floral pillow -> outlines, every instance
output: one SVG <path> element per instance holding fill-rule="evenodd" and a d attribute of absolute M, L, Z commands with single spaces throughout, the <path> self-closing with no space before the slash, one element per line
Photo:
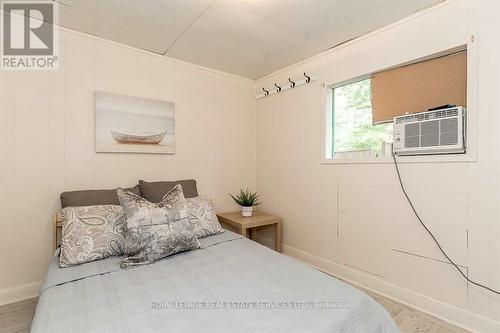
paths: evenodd
<path fill-rule="evenodd" d="M 200 244 L 194 233 L 194 229 L 188 218 L 187 203 L 180 183 L 167 193 L 159 203 L 152 203 L 141 197 L 119 188 L 117 192 L 126 222 L 125 243 L 125 256 L 120 267 L 125 268 L 136 265 L 148 264 L 165 257 L 181 252 L 198 248 Z"/>
<path fill-rule="evenodd" d="M 193 198 L 187 198 L 188 217 L 191 224 L 193 225 L 195 234 L 197 238 L 201 238 L 222 233 L 225 231 L 221 226 L 214 211 L 212 203 L 210 199 L 202 197 L 195 197 Z"/>
<path fill-rule="evenodd" d="M 119 256 L 124 254 L 125 244 L 124 236 L 125 224 L 121 207 L 117 205 L 97 205 L 93 206 L 67 207 L 63 209 L 62 233 L 60 258 L 59 267 L 68 267 L 113 256 Z"/>

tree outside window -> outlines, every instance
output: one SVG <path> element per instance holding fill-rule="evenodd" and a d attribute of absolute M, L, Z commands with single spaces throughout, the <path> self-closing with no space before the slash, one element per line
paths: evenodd
<path fill-rule="evenodd" d="M 371 97 L 371 79 L 367 79 L 335 88 L 334 87 L 333 98 L 333 156 L 337 158 L 346 157 L 370 157 L 389 156 L 390 150 L 388 144 L 392 143 L 392 123 L 373 125 L 372 120 Z"/>

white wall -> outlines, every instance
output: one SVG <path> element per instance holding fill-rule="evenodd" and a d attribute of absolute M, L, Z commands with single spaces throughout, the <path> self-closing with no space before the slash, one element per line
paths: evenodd
<path fill-rule="evenodd" d="M 471 65 L 477 77 L 477 87 L 472 97 L 477 107 L 469 109 L 478 117 L 477 162 L 404 164 L 401 169 L 409 191 L 423 217 L 454 258 L 467 269 L 469 277 L 500 289 L 500 172 L 500 135 L 497 129 L 500 122 L 500 102 L 497 97 L 500 90 L 500 2 L 451 1 L 337 48 L 332 51 L 260 80 L 256 89 L 272 87 L 274 82 L 286 82 L 288 77 L 300 77 L 304 71 L 319 76 L 318 82 L 257 101 L 255 114 L 255 84 L 249 81 L 160 57 L 110 42 L 67 31 L 61 31 L 61 69 L 54 72 L 0 72 L 0 252 L 0 304 L 32 295 L 36 292 L 51 253 L 52 230 L 51 215 L 59 206 L 59 193 L 66 190 L 134 185 L 139 178 L 148 180 L 197 178 L 200 194 L 214 198 L 218 212 L 236 208 L 225 194 L 248 185 L 262 192 L 263 210 L 283 216 L 285 252 L 297 256 L 333 273 L 478 331 L 500 331 L 500 297 L 467 285 L 442 258 L 411 213 L 398 187 L 393 167 L 389 164 L 326 165 L 320 163 L 321 129 L 325 93 L 321 84 L 338 82 L 467 43 L 475 36 L 475 55 Z M 177 153 L 173 155 L 94 154 L 94 123 L 93 94 L 97 90 L 176 102 Z"/>
<path fill-rule="evenodd" d="M 322 131 L 321 126 L 326 94 L 322 83 L 330 84 L 339 82 L 468 43 L 475 36 L 470 57 L 472 78 L 477 85 L 469 97 L 470 111 L 478 118 L 477 161 L 454 163 L 417 163 L 401 165 L 402 176 L 418 210 L 452 257 L 467 269 L 469 277 L 500 290 L 500 216 L 499 211 L 500 171 L 500 101 L 498 97 L 500 90 L 500 1 L 450 1 L 325 53 L 258 81 L 257 90 L 273 87 L 273 82 L 284 83 L 288 77 L 300 78 L 303 72 L 320 77 L 317 82 L 257 101 L 257 190 L 262 193 L 263 209 L 283 217 L 285 252 L 309 261 L 320 268 L 465 326 L 481 331 L 500 332 L 500 297 L 466 284 L 463 280 L 443 258 L 413 215 L 399 188 L 393 164 L 321 164 Z"/>
<path fill-rule="evenodd" d="M 65 190 L 109 188 L 135 185 L 139 179 L 152 180 L 197 179 L 199 194 L 213 198 L 218 212 L 236 209 L 227 194 L 243 187 L 255 188 L 255 84 L 251 81 L 182 63 L 103 40 L 65 30 L 61 32 L 60 70 L 56 71 L 0 72 L 0 204 L 0 304 L 34 295 L 45 272 L 52 249 L 52 213 L 60 208 L 59 194 Z M 126 154 L 95 154 L 93 94 L 95 90 L 176 102 L 176 155 Z"/>

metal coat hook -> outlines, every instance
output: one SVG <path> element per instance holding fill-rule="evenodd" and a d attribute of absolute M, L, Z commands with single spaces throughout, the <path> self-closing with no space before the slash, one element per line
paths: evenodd
<path fill-rule="evenodd" d="M 263 98 L 279 93 L 283 93 L 288 90 L 299 87 L 318 80 L 318 76 L 309 76 L 305 71 L 303 74 L 305 78 L 301 79 L 297 79 L 296 81 L 292 80 L 291 77 L 288 77 L 288 82 L 274 82 L 274 87 L 268 89 L 268 90 L 264 87 L 259 88 L 264 92 L 257 93 L 256 100 Z M 270 84 L 272 82 L 272 81 L 268 83 Z M 324 83 L 321 84 L 324 86 Z"/>
<path fill-rule="evenodd" d="M 312 79 L 308 76 L 307 76 L 305 72 L 303 74 L 306 78 L 306 83 L 309 83 L 311 80 Z"/>

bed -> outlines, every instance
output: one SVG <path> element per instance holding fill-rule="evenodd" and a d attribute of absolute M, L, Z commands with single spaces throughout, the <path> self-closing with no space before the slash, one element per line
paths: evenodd
<path fill-rule="evenodd" d="M 278 253 L 230 231 L 201 239 L 201 249 L 182 253 L 160 260 L 152 264 L 120 270 L 121 257 L 114 257 L 67 268 L 59 268 L 57 254 L 51 260 L 48 271 L 41 288 L 38 305 L 32 325 L 32 333 L 79 332 L 360 332 L 399 332 L 388 312 L 378 303 L 362 292 L 297 260 Z"/>

